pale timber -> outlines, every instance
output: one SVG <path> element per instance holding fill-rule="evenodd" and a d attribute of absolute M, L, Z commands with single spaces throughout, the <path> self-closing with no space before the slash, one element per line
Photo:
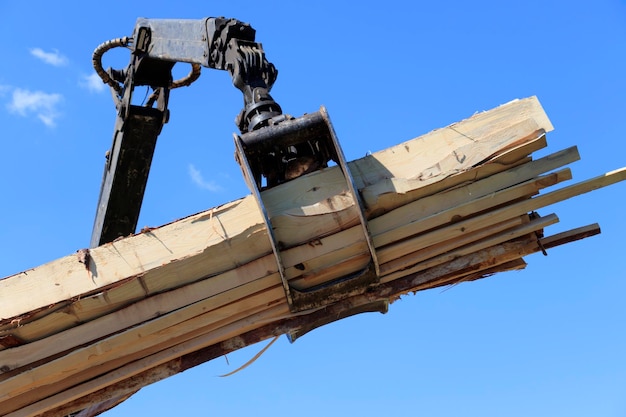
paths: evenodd
<path fill-rule="evenodd" d="M 0 319 L 8 319 L 86 294 L 90 294 L 131 277 L 143 276 L 149 291 L 163 290 L 161 284 L 151 288 L 147 275 L 151 272 L 166 269 L 168 265 L 184 258 L 195 260 L 194 256 L 210 247 L 214 252 L 211 268 L 204 275 L 235 268 L 269 252 L 262 219 L 252 198 L 247 197 L 237 201 L 127 239 L 102 246 L 91 251 L 91 271 L 86 271 L 85 267 L 72 255 L 0 281 L 0 293 L 12 294 L 0 307 Z M 350 163 L 350 167 L 359 189 L 390 177 L 423 179 L 425 185 L 469 168 L 488 157 L 489 153 L 515 145 L 520 139 L 540 129 L 551 131 L 552 126 L 537 100 L 532 98 L 512 102 L 487 112 L 477 114 L 469 119 Z M 334 181 L 326 181 L 326 177 L 336 178 L 338 169 L 330 168 L 271 189 L 287 217 L 301 214 L 333 192 Z M 473 150 L 483 138 L 488 144 L 476 154 Z M 177 268 L 184 271 L 184 275 L 191 275 L 193 265 L 186 265 Z M 263 238 L 249 239 L 256 234 L 262 234 Z M 463 149 L 463 156 L 456 153 L 458 149 Z M 493 133 L 503 131 L 504 136 Z M 206 262 L 196 262 L 206 267 Z"/>
<path fill-rule="evenodd" d="M 376 242 L 380 245 L 387 243 L 383 239 L 381 225 L 387 223 L 386 228 L 390 228 L 401 220 L 408 221 L 419 217 L 414 215 L 411 219 L 404 219 L 403 211 L 412 214 L 417 213 L 425 217 L 428 213 L 427 208 L 436 208 L 443 209 L 443 200 L 450 206 L 455 194 L 459 195 L 456 200 L 464 199 L 465 195 L 471 195 L 477 198 L 485 194 L 489 194 L 507 186 L 527 179 L 577 160 L 579 156 L 574 147 L 567 150 L 551 155 L 504 172 L 505 176 L 497 175 L 490 176 L 487 182 L 483 181 L 476 182 L 465 188 L 459 188 L 428 198 L 418 200 L 419 206 L 408 206 L 409 210 L 398 210 L 394 216 L 388 216 L 384 217 L 385 222 L 376 220 L 370 223 L 370 229 L 376 238 Z M 107 306 L 106 301 L 113 305 L 116 300 L 134 300 L 144 294 L 142 288 L 135 280 L 123 286 L 119 286 L 106 292 L 106 299 L 101 294 L 95 297 L 89 297 L 73 304 L 67 309 L 61 309 L 58 314 L 50 314 L 40 321 L 38 326 L 31 333 L 31 328 L 36 326 L 28 326 L 23 320 L 15 333 L 27 340 L 36 339 L 44 334 L 47 327 L 58 326 L 64 319 L 68 319 L 72 323 L 85 320 L 85 311 L 98 310 L 90 305 L 99 302 Z M 222 287 L 216 279 L 204 284 L 216 287 L 215 291 L 223 290 L 231 286 L 235 277 L 228 277 L 228 282 L 221 281 Z M 341 259 L 347 259 L 360 253 L 365 249 L 361 246 L 354 249 L 345 250 L 341 255 Z M 148 318 L 135 312 L 124 316 L 128 319 L 142 321 Z M 203 290 L 197 291 L 190 286 L 188 294 L 205 294 Z M 308 262 L 310 270 L 316 270 L 317 264 L 312 260 Z M 171 305 L 161 307 L 162 312 L 175 307 Z M 51 326 L 44 325 L 46 320 L 50 322 Z M 265 260 L 270 264 L 273 259 L 269 258 Z M 80 304 L 80 308 L 73 308 L 75 304 Z M 157 309 L 156 305 L 146 311 Z M 124 297 L 118 294 L 123 291 Z M 98 326 L 104 330 L 106 326 Z M 265 266 L 270 269 L 272 265 Z M 501 181 L 501 176 L 506 181 Z M 188 302 L 194 302 L 193 298 Z M 120 324 L 126 322 L 122 320 Z"/>
<path fill-rule="evenodd" d="M 548 145 L 544 134 L 553 128 L 536 98 L 518 100 L 348 164 L 366 206 L 364 211 L 380 264 L 381 281 L 367 289 L 348 290 L 326 307 L 299 313 L 290 312 L 263 220 L 251 196 L 92 250 L 88 269 L 73 255 L 0 281 L 0 294 L 11 294 L 0 310 L 0 415 L 38 415 L 74 411 L 95 402 L 122 398 L 145 385 L 236 348 L 287 332 L 296 336 L 356 308 L 365 311 L 386 311 L 386 304 L 409 292 L 477 279 L 498 272 L 523 268 L 525 255 L 600 232 L 596 225 L 542 239 L 543 229 L 558 221 L 557 215 L 539 216 L 530 212 L 562 200 L 626 179 L 625 169 L 538 196 L 540 190 L 572 178 L 568 168 L 552 172 L 580 158 L 575 147 L 533 161 L 532 153 Z M 294 288 L 307 289 L 359 271 L 370 263 L 369 250 L 363 238 L 356 202 L 349 193 L 337 167 L 314 173 L 262 193 L 281 247 L 286 276 Z M 35 300 L 30 292 L 36 287 L 45 289 Z"/>
<path fill-rule="evenodd" d="M 34 415 L 41 413 L 45 415 L 66 415 L 68 411 L 80 409 L 95 401 L 99 401 L 134 391 L 143 386 L 183 371 L 189 367 L 228 353 L 233 350 L 301 327 L 301 319 L 307 317 L 293 317 L 277 324 L 267 325 L 204 348 L 197 347 L 203 343 L 196 340 L 158 355 L 159 359 L 148 357 L 41 401 L 9 415 L 13 416 Z M 432 269 L 418 277 L 408 277 L 398 287 L 419 289 L 426 282 L 432 282 L 439 277 L 444 282 L 466 278 L 477 279 L 471 271 L 476 271 L 483 263 L 491 263 L 493 259 L 501 259 L 503 266 L 515 262 L 519 256 L 523 256 L 539 251 L 541 246 L 549 247 L 548 241 L 554 240 L 562 243 L 584 237 L 597 233 L 597 226 L 586 227 L 584 232 L 573 231 L 558 235 L 553 238 L 541 239 L 541 243 L 531 237 L 491 248 L 459 258 L 453 263 Z M 389 293 L 394 293 L 398 291 L 382 286 L 377 290 L 379 294 L 369 294 L 372 298 Z M 362 295 L 337 304 L 359 304 L 358 298 L 368 298 Z M 163 357 L 168 355 L 174 359 L 161 363 Z M 181 351 L 194 351 L 199 353 L 180 355 Z M 333 314 L 341 309 L 331 307 L 328 313 Z M 93 393 L 82 398 L 80 393 L 90 392 Z M 124 379 L 124 375 L 134 375 L 133 379 Z M 483 270 L 492 273 L 494 266 Z"/>

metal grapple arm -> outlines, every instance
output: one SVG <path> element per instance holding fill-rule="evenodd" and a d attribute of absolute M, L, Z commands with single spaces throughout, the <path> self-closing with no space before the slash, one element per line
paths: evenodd
<path fill-rule="evenodd" d="M 296 118 L 284 114 L 269 93 L 277 77 L 277 69 L 266 59 L 262 46 L 254 41 L 255 31 L 249 25 L 233 19 L 208 18 L 200 20 L 168 20 L 138 19 L 132 38 L 123 38 L 103 44 L 94 53 L 94 67 L 105 83 L 110 84 L 118 112 L 112 146 L 107 158 L 91 245 L 98 246 L 135 231 L 157 137 L 169 117 L 167 106 L 171 89 L 190 84 L 199 76 L 201 66 L 230 72 L 233 83 L 243 94 L 244 106 L 236 120 L 241 134 L 234 137 L 236 156 L 244 177 L 262 213 L 288 303 L 293 312 L 315 309 L 336 301 L 344 294 L 362 293 L 379 278 L 379 267 L 371 236 L 368 229 L 363 204 L 325 109 Z M 339 278 L 318 288 L 299 290 L 290 286 L 282 259 L 283 244 L 274 231 L 271 214 L 266 208 L 263 190 L 275 186 L 313 171 L 327 167 L 330 160 L 335 162 L 342 173 L 345 184 L 345 195 L 355 202 L 353 210 L 361 225 L 363 238 L 371 258 L 367 266 L 356 274 Z M 126 69 L 104 71 L 101 64 L 102 53 L 116 45 L 131 49 L 131 61 Z M 134 86 L 147 85 L 154 90 L 144 106 L 133 105 L 131 100 Z M 191 63 L 192 71 L 182 80 L 172 80 L 171 70 L 176 62 Z M 347 315 L 369 310 L 380 311 L 387 307 L 378 304 L 362 309 L 347 311 Z"/>
<path fill-rule="evenodd" d="M 199 77 L 202 67 L 229 71 L 234 85 L 243 93 L 244 105 L 236 120 L 245 154 L 237 158 L 245 158 L 252 172 L 250 181 L 258 188 L 270 187 L 327 165 L 333 154 L 321 141 L 310 136 L 318 131 L 319 127 L 282 114 L 281 107 L 271 98 L 270 91 L 277 77 L 277 70 L 266 58 L 261 44 L 255 41 L 255 30 L 248 24 L 235 19 L 213 18 L 194 20 L 139 19 L 136 24 L 132 37 L 113 40 L 100 45 L 94 52 L 93 59 L 94 67 L 104 82 L 110 85 L 117 112 L 112 148 L 108 151 L 91 242 L 92 248 L 135 232 L 157 138 L 169 117 L 168 102 L 171 89 L 189 85 Z M 130 64 L 124 69 L 103 69 L 101 60 L 104 53 L 113 47 L 127 47 L 131 52 Z M 144 106 L 132 104 L 132 96 L 135 86 L 147 85 L 154 91 Z M 189 75 L 179 80 L 173 80 L 171 70 L 177 62 L 191 63 L 192 69 Z M 258 136 L 259 131 L 279 125 L 276 136 L 273 129 Z"/>
<path fill-rule="evenodd" d="M 277 70 L 267 59 L 260 43 L 255 42 L 255 30 L 248 24 L 235 19 L 215 18 L 208 18 L 200 20 L 180 20 L 138 19 L 133 36 L 135 40 L 134 54 L 145 58 L 139 63 L 134 83 L 151 85 L 156 81 L 166 88 L 170 75 L 168 66 L 164 62 L 184 62 L 229 72 L 234 85 L 244 94 L 244 108 L 238 118 L 238 127 L 242 133 L 266 126 L 269 119 L 282 113 L 280 107 L 272 98 L 269 93 L 277 77 Z"/>

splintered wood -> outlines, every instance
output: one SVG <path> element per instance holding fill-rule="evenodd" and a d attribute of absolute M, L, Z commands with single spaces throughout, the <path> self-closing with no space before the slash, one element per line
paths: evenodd
<path fill-rule="evenodd" d="M 556 214 L 540 214 L 536 211 L 558 202 L 626 179 L 625 168 L 580 183 L 542 192 L 572 178 L 568 165 L 580 158 L 575 146 L 537 159 L 531 154 L 547 146 L 546 135 L 553 128 L 536 98 L 517 100 L 348 164 L 365 206 L 367 225 L 379 265 L 378 281 L 366 290 L 337 295 L 337 302 L 299 314 L 291 313 L 261 213 L 251 196 L 91 250 L 84 250 L 0 281 L 0 416 L 62 415 L 107 401 L 114 404 L 139 388 L 243 346 L 283 333 L 295 338 L 309 330 L 358 311 L 385 311 L 387 305 L 406 293 L 478 279 L 500 272 L 525 268 L 524 256 L 599 233 L 597 224 L 544 237 L 544 229 L 558 221 Z M 290 286 L 303 292 L 361 271 L 372 261 L 357 213 L 339 168 L 333 166 L 263 192 Z"/>

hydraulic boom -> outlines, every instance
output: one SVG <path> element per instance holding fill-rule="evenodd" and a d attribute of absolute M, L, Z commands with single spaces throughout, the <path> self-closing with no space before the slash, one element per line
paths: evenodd
<path fill-rule="evenodd" d="M 355 289 L 362 292 L 379 278 L 379 268 L 372 240 L 368 230 L 362 203 L 325 108 L 297 118 L 286 115 L 269 94 L 277 76 L 277 70 L 266 58 L 261 44 L 255 42 L 255 31 L 249 25 L 234 19 L 207 18 L 200 20 L 160 20 L 138 19 L 132 37 L 113 40 L 99 46 L 93 54 L 94 67 L 105 83 L 109 84 L 118 111 L 112 146 L 107 156 L 96 217 L 90 246 L 95 247 L 135 232 L 157 138 L 169 118 L 168 103 L 170 90 L 190 84 L 197 79 L 203 66 L 228 71 L 234 85 L 243 93 L 244 105 L 236 120 L 241 135 L 234 135 L 236 159 L 261 211 L 290 308 L 294 312 L 317 308 L 337 300 L 338 296 Z M 271 214 L 266 209 L 262 191 L 311 172 L 327 167 L 331 160 L 338 165 L 345 181 L 345 196 L 352 199 L 362 227 L 362 236 L 369 249 L 372 261 L 362 271 L 305 292 L 291 287 L 286 276 L 281 252 L 284 248 L 274 234 Z M 114 47 L 128 47 L 131 52 L 130 62 L 126 69 L 104 71 L 101 62 L 102 54 Z M 143 107 L 131 104 L 134 86 L 148 85 L 154 92 Z M 193 69 L 184 79 L 172 80 L 171 70 L 176 62 L 189 62 Z M 348 316 L 360 311 L 347 311 Z"/>
<path fill-rule="evenodd" d="M 110 86 L 117 111 L 112 147 L 107 153 L 103 179 L 91 242 L 92 248 L 135 231 L 157 138 L 169 117 L 168 103 L 171 89 L 192 84 L 200 76 L 201 66 L 230 72 L 233 84 L 243 93 L 244 106 L 236 119 L 248 162 L 252 171 L 251 181 L 259 188 L 271 187 L 303 174 L 326 166 L 335 155 L 319 132 L 329 129 L 317 124 L 321 120 L 296 119 L 282 113 L 282 109 L 271 97 L 270 92 L 278 73 L 275 67 L 267 60 L 261 44 L 255 41 L 255 30 L 248 24 L 235 19 L 209 18 L 198 20 L 172 20 L 139 18 L 131 37 L 119 38 L 100 45 L 95 51 L 93 57 L 94 67 L 104 82 Z M 131 52 L 130 64 L 124 69 L 102 69 L 102 54 L 115 47 L 127 47 Z M 143 106 L 131 104 L 134 87 L 143 85 L 151 87 L 154 92 Z M 190 62 L 192 69 L 188 76 L 179 80 L 172 80 L 172 69 L 176 62 Z M 280 130 L 254 135 L 265 128 L 279 125 Z"/>

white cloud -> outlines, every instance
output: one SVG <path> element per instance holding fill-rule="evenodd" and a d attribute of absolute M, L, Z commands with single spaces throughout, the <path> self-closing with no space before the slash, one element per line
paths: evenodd
<path fill-rule="evenodd" d="M 53 48 L 53 52 L 46 52 L 40 48 L 34 48 L 29 51 L 32 55 L 46 63 L 55 66 L 62 66 L 66 65 L 68 61 L 66 57 L 59 53 L 59 51 Z"/>
<path fill-rule="evenodd" d="M 63 99 L 62 95 L 45 93 L 40 91 L 32 91 L 16 88 L 12 92 L 12 98 L 7 107 L 10 112 L 23 116 L 27 116 L 34 113 L 46 126 L 53 127 L 55 126 L 56 119 L 60 114 L 57 109 L 57 107 Z"/>
<path fill-rule="evenodd" d="M 106 90 L 106 85 L 98 75 L 98 74 L 94 72 L 89 75 L 83 75 L 80 79 L 79 84 L 82 88 L 86 89 L 91 92 L 98 93 Z"/>
<path fill-rule="evenodd" d="M 193 164 L 189 164 L 188 170 L 191 178 L 194 183 L 199 187 L 214 192 L 219 191 L 223 188 L 216 183 L 217 182 L 212 181 L 208 181 L 204 179 L 201 173 Z"/>

